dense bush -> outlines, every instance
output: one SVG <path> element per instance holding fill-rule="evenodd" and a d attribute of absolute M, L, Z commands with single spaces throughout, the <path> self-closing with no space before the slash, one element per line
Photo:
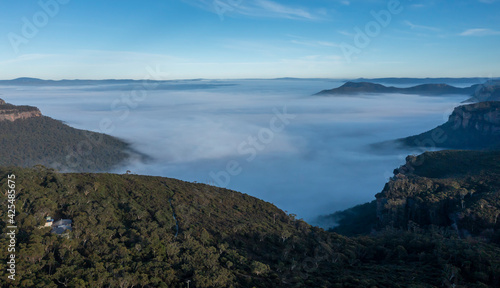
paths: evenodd
<path fill-rule="evenodd" d="M 108 171 L 128 158 L 130 153 L 134 153 L 127 144 L 120 140 L 107 135 L 73 128 L 57 120 L 43 116 L 13 121 L 0 121 L 0 165 L 11 165 L 29 167 L 40 164 L 66 171 L 90 172 L 95 171 Z"/>
<path fill-rule="evenodd" d="M 4 287 L 186 287 L 188 280 L 191 287 L 451 287 L 480 287 L 500 285 L 500 248 L 496 245 L 453 237 L 438 229 L 414 233 L 390 229 L 381 231 L 377 235 L 349 238 L 314 227 L 283 212 L 271 204 L 241 193 L 202 184 L 195 184 L 167 178 L 132 175 L 94 174 L 63 174 L 40 166 L 31 169 L 0 168 L 0 186 L 7 189 L 7 174 L 16 174 L 17 208 L 17 269 L 16 281 L 8 283 L 5 261 L 0 262 L 0 277 Z M 38 229 L 47 214 L 57 219 L 68 218 L 73 220 L 73 230 L 68 239 L 51 233 L 49 228 Z M 6 223 L 0 221 L 0 259 L 8 259 Z M 7 219 L 5 209 L 0 209 L 0 219 Z M 7 196 L 2 193 L 0 197 L 5 204 Z"/>

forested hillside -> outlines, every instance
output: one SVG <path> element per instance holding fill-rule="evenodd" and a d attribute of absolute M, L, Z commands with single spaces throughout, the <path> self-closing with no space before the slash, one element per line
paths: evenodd
<path fill-rule="evenodd" d="M 17 273 L 15 281 L 5 282 L 7 273 L 4 261 L 0 262 L 0 276 L 4 287 L 187 287 L 188 282 L 191 287 L 450 287 L 483 287 L 500 285 L 500 250 L 498 246 L 474 240 L 464 240 L 439 229 L 415 233 L 391 229 L 382 231 L 377 235 L 349 238 L 314 227 L 283 212 L 273 205 L 241 193 L 202 184 L 195 184 L 167 178 L 133 175 L 95 174 L 63 174 L 40 166 L 33 168 L 0 168 L 0 181 L 3 191 L 7 190 L 8 174 L 16 176 Z M 73 229 L 67 238 L 52 234 L 49 228 L 38 229 L 47 215 L 57 219 L 73 219 Z M 0 221 L 0 258 L 8 259 L 7 247 L 8 243 L 6 223 Z M 7 219 L 6 210 L 1 208 L 0 219 Z M 5 204 L 8 196 L 2 193 L 0 197 Z"/>
<path fill-rule="evenodd" d="M 40 164 L 55 168 L 59 170 L 84 172 L 97 171 L 107 171 L 126 160 L 132 152 L 128 144 L 116 138 L 103 134 L 73 128 L 59 121 L 45 116 L 22 119 L 18 119 L 14 121 L 0 121 L 0 165 L 12 165 L 26 167 Z"/>

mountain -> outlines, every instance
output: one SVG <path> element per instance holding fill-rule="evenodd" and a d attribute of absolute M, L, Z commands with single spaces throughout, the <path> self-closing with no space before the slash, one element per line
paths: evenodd
<path fill-rule="evenodd" d="M 141 155 L 130 148 L 129 144 L 108 135 L 73 128 L 57 120 L 42 115 L 38 108 L 30 106 L 18 106 L 6 103 L 0 99 L 0 165 L 10 165 L 28 167 L 40 164 L 66 171 L 79 171 L 83 172 L 100 171 L 108 171 L 132 157 L 145 160 L 145 156 Z"/>
<path fill-rule="evenodd" d="M 143 80 L 121 79 L 87 80 L 82 80 L 78 79 L 72 80 L 46 80 L 35 78 L 25 78 L 27 77 L 8 80 L 0 80 L 0 85 L 11 86 L 58 87 L 70 87 L 77 86 L 78 89 L 90 91 L 132 91 L 140 89 L 153 89 L 157 91 L 160 90 L 173 90 L 178 91 L 204 89 L 211 89 L 215 88 L 233 86 L 238 85 L 233 83 L 226 83 L 221 80 L 187 79 L 189 80 Z"/>
<path fill-rule="evenodd" d="M 488 81 L 477 89 L 471 98 L 463 102 L 475 102 L 496 101 L 500 101 L 500 81 Z"/>
<path fill-rule="evenodd" d="M 92 80 L 82 80 L 78 79 L 70 80 L 65 79 L 61 80 L 47 80 L 36 78 L 24 77 L 8 80 L 0 80 L 0 85 L 12 85 L 35 86 L 55 86 L 78 85 L 82 85 L 117 84 L 121 84 L 134 83 L 141 84 L 144 80 L 120 79 L 114 79 Z M 163 81 L 148 80 L 148 83 L 157 83 Z"/>
<path fill-rule="evenodd" d="M 382 192 L 376 195 L 377 203 L 377 216 L 382 227 L 390 226 L 400 229 L 414 229 L 432 226 L 445 227 L 456 233 L 461 237 L 472 235 L 500 239 L 500 151 L 442 151 L 438 152 L 427 152 L 418 156 L 409 156 L 406 160 L 406 164 L 395 170 L 395 177 L 387 183 Z"/>
<path fill-rule="evenodd" d="M 399 230 L 385 230 L 374 236 L 349 238 L 314 227 L 283 212 L 271 204 L 238 192 L 197 183 L 190 183 L 168 178 L 134 175 L 62 173 L 39 166 L 32 168 L 0 168 L 0 186 L 15 185 L 17 210 L 13 220 L 18 229 L 12 230 L 3 219 L 8 219 L 6 209 L 0 209 L 0 257 L 10 260 L 9 243 L 6 234 L 16 231 L 15 259 L 16 267 L 15 281 L 7 280 L 11 273 L 4 264 L 0 272 L 2 287 L 188 287 L 329 287 L 479 287 L 498 286 L 500 282 L 500 247 L 480 241 L 466 241 L 448 236 L 439 230 L 419 233 Z M 46 217 L 72 220 L 72 230 L 63 236 L 52 233 L 50 228 L 43 228 Z M 0 199 L 7 204 L 8 193 L 0 193 Z"/>
<path fill-rule="evenodd" d="M 372 202 L 361 205 L 323 217 L 325 221 L 330 220 L 331 225 L 337 225 L 331 230 L 346 235 L 368 234 L 374 230 L 380 231 L 389 227 L 399 229 L 421 231 L 432 228 L 444 229 L 450 233 L 462 238 L 470 236 L 478 236 L 500 243 L 500 151 L 479 151 L 446 150 L 435 152 L 426 152 L 417 156 L 408 156 L 405 164 L 394 170 L 394 175 L 380 193 L 376 194 L 376 200 Z"/>
<path fill-rule="evenodd" d="M 340 87 L 328 90 L 324 90 L 313 95 L 331 96 L 329 95 L 344 95 L 372 93 L 396 93 L 407 94 L 430 95 L 462 94 L 471 95 L 475 92 L 479 85 L 475 85 L 465 88 L 459 88 L 445 84 L 424 84 L 406 88 L 388 87 L 381 84 L 366 82 L 347 82 Z"/>
<path fill-rule="evenodd" d="M 355 82 L 366 82 L 383 83 L 387 83 L 403 85 L 409 85 L 414 84 L 412 85 L 427 84 L 440 84 L 445 83 L 449 85 L 458 84 L 469 83 L 473 83 L 480 84 L 485 82 L 485 78 L 476 78 L 478 77 L 470 78 L 400 78 L 391 77 L 387 78 L 373 78 L 369 79 L 365 78 L 359 78 L 350 81 Z M 494 78 L 491 80 L 498 80 L 498 78 Z"/>
<path fill-rule="evenodd" d="M 500 148 L 500 102 L 494 101 L 483 102 L 456 107 L 446 123 L 431 130 L 418 135 L 396 140 L 401 145 L 413 147 L 423 147 L 432 148 L 439 147 L 455 149 L 496 149 Z"/>

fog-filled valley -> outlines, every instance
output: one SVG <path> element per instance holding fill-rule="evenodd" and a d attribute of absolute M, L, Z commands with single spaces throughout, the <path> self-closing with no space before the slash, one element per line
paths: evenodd
<path fill-rule="evenodd" d="M 138 82 L 118 84 L 84 85 L 1 86 L 1 98 L 14 105 L 30 105 L 38 107 L 44 115 L 61 120 L 73 127 L 112 135 L 131 143 L 134 149 L 149 156 L 149 161 L 132 161 L 112 172 L 165 176 L 193 182 L 205 183 L 240 191 L 272 203 L 312 224 L 316 224 L 316 217 L 372 200 L 392 175 L 393 169 L 401 165 L 408 154 L 421 154 L 421 149 L 372 148 L 371 144 L 422 133 L 446 121 L 453 108 L 469 97 L 463 95 L 431 97 L 399 94 L 379 94 L 337 97 L 312 96 L 315 92 L 340 86 L 344 81 L 320 79 L 279 79 L 274 80 L 197 80 L 173 81 L 159 85 Z"/>

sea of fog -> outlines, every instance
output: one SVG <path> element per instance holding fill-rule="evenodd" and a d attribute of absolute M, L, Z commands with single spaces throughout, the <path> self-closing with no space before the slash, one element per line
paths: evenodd
<path fill-rule="evenodd" d="M 279 80 L 194 80 L 173 82 L 159 86 L 138 83 L 84 86 L 0 86 L 0 97 L 12 104 L 38 106 L 44 115 L 61 120 L 73 127 L 107 133 L 131 143 L 134 149 L 153 158 L 147 162 L 133 162 L 113 172 L 123 173 L 128 170 L 135 174 L 158 175 L 220 186 L 246 193 L 269 202 L 314 224 L 316 216 L 330 213 L 372 200 L 392 174 L 393 169 L 404 163 L 405 155 L 419 153 L 418 149 L 372 149 L 370 144 L 421 133 L 446 121 L 453 108 L 468 97 L 464 96 L 428 97 L 402 94 L 337 97 L 312 96 L 315 92 L 340 86 L 341 82 L 333 80 L 311 80 L 283 79 Z"/>

